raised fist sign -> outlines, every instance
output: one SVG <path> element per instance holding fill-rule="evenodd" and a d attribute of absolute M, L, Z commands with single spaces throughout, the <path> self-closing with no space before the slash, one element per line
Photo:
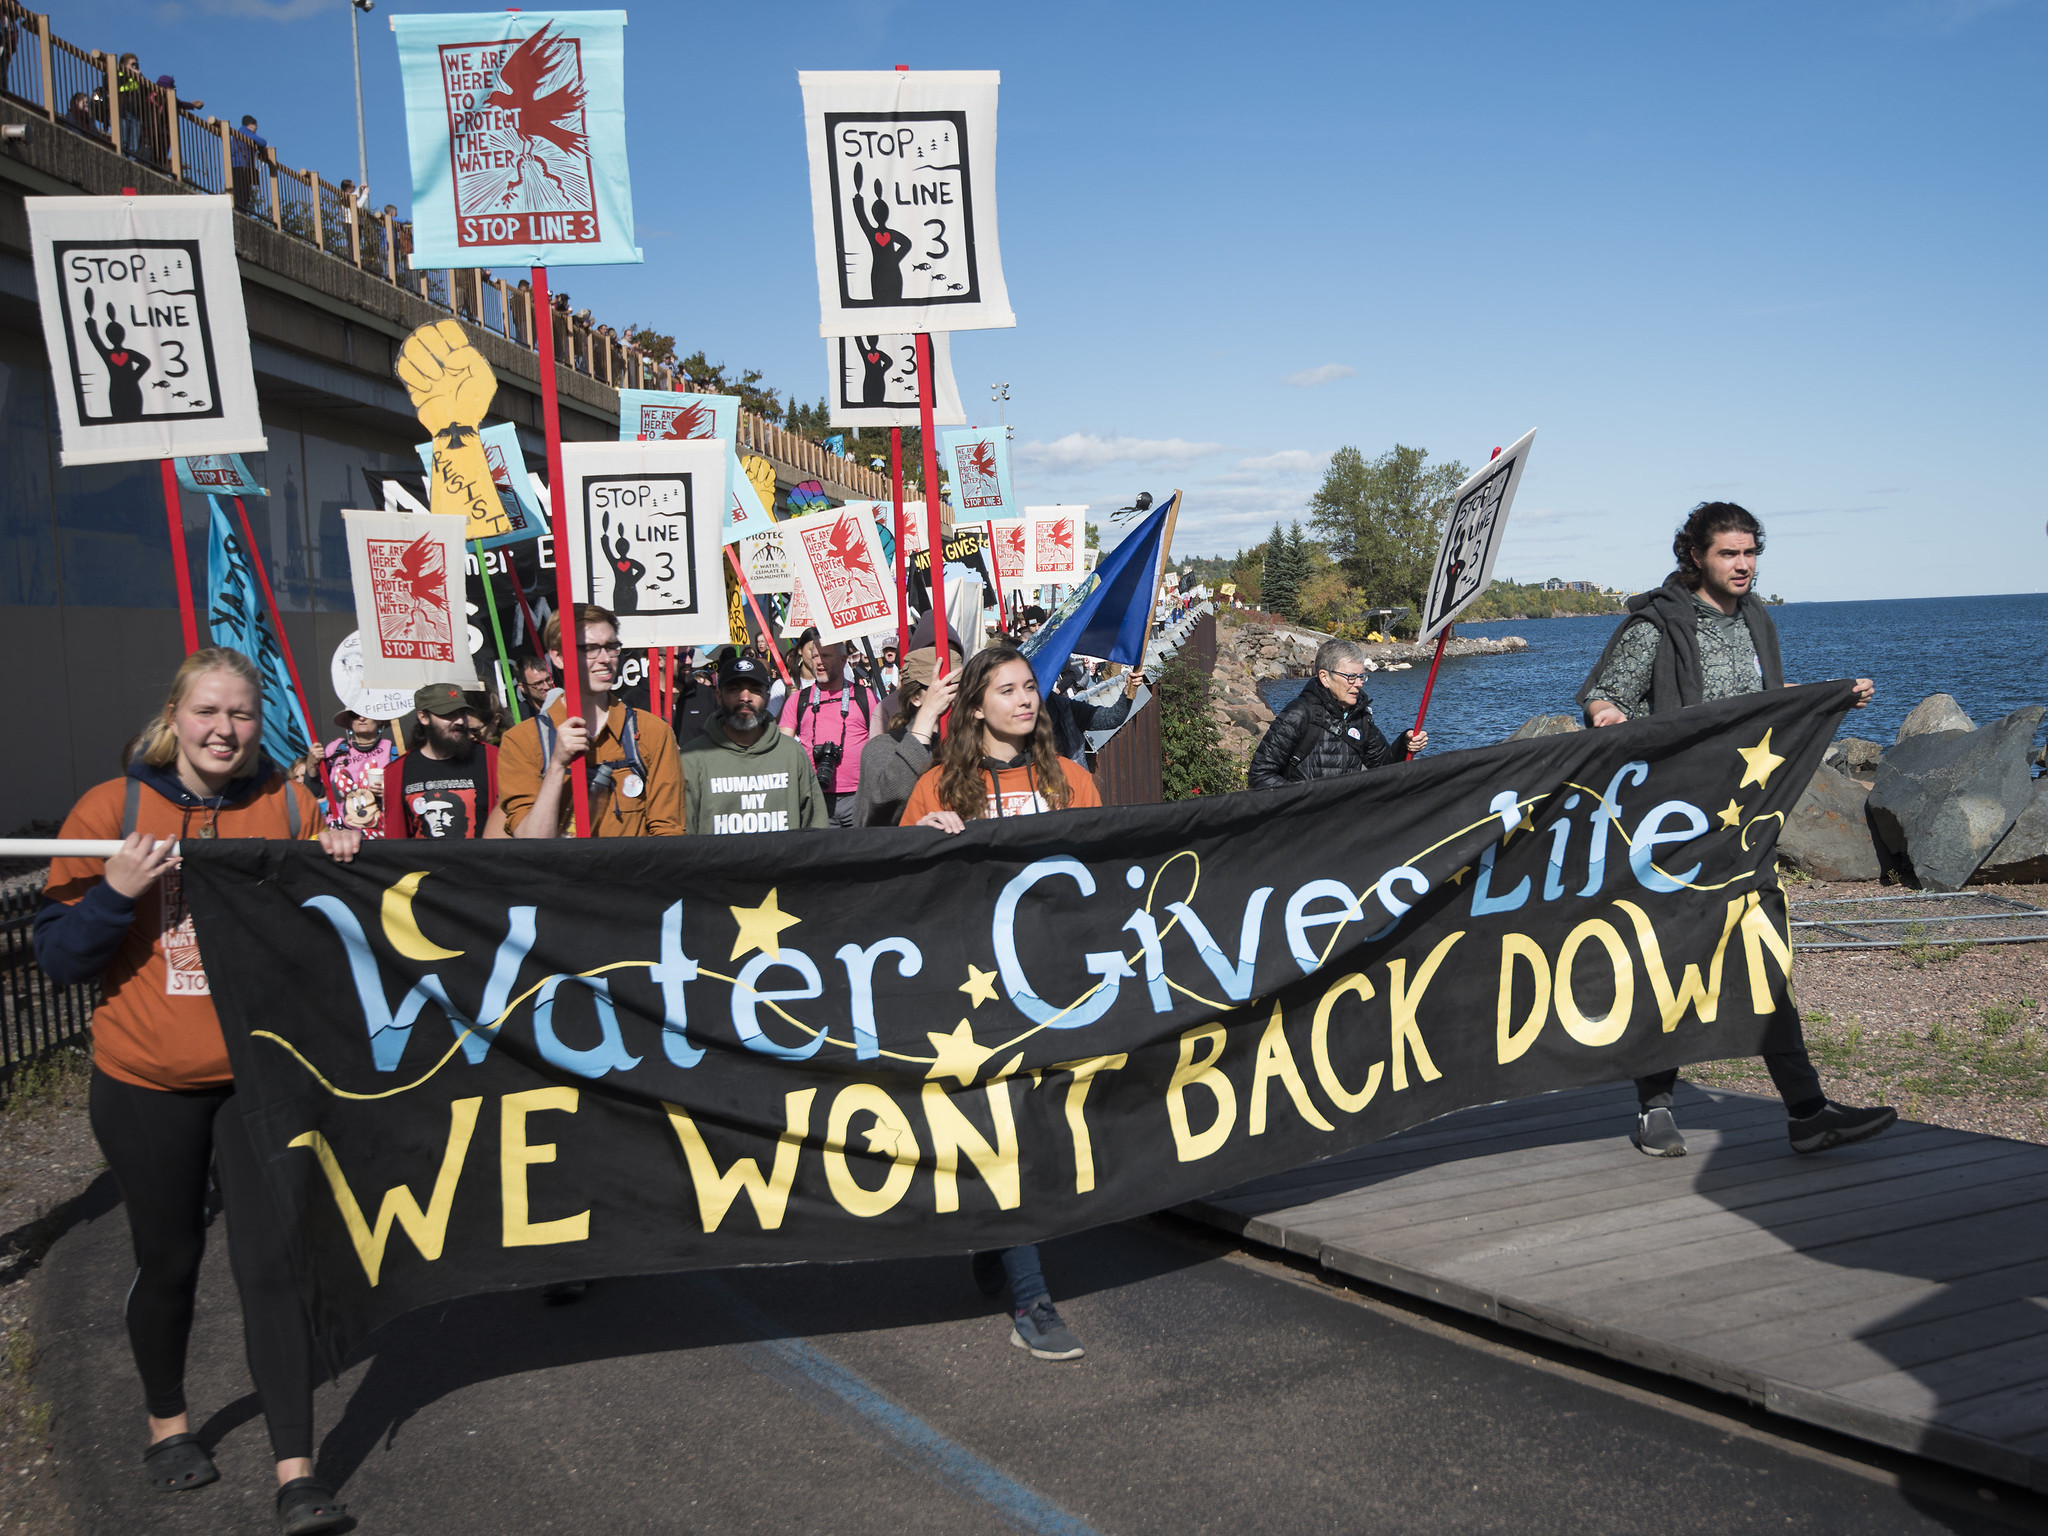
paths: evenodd
<path fill-rule="evenodd" d="M 465 517 L 467 539 L 488 538 L 511 531 L 511 524 L 498 495 L 477 431 L 495 398 L 496 375 L 457 322 L 451 319 L 420 327 L 405 340 L 395 368 L 433 442 L 432 512 Z"/>

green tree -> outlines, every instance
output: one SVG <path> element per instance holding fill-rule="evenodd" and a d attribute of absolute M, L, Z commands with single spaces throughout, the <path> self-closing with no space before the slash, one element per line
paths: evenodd
<path fill-rule="evenodd" d="M 704 350 L 700 349 L 675 365 L 698 392 L 737 395 L 745 408 L 773 422 L 779 422 L 784 413 L 779 391 L 765 386 L 763 373 L 757 369 L 735 369 L 728 373 L 727 364 L 710 362 Z"/>
<path fill-rule="evenodd" d="M 1227 793 L 1243 786 L 1243 770 L 1223 748 L 1216 723 L 1209 711 L 1209 678 L 1183 654 L 1176 655 L 1161 672 L 1159 687 L 1163 796 L 1169 801 L 1201 795 Z"/>
<path fill-rule="evenodd" d="M 1261 588 L 1261 606 L 1265 611 L 1289 618 L 1293 617 L 1296 591 L 1296 574 L 1288 537 L 1277 519 L 1272 532 L 1265 544 Z"/>
<path fill-rule="evenodd" d="M 1410 608 L 1407 627 L 1412 628 L 1421 609 L 1447 513 L 1456 490 L 1468 473 L 1456 460 L 1430 466 L 1426 450 L 1398 445 L 1371 463 L 1353 446 L 1342 447 L 1333 456 L 1322 484 L 1309 502 L 1312 522 L 1332 556 L 1344 567 L 1348 579 L 1371 602 L 1381 606 L 1405 604 Z"/>
<path fill-rule="evenodd" d="M 634 341 L 652 363 L 659 364 L 671 363 L 675 356 L 675 338 L 671 335 L 658 332 L 650 326 L 635 325 L 628 328 L 634 333 Z"/>

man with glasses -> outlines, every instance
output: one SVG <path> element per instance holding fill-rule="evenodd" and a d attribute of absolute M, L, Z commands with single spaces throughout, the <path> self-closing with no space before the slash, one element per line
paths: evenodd
<path fill-rule="evenodd" d="M 499 787 L 508 836 L 542 839 L 570 835 L 574 823 L 570 773 L 583 773 L 588 785 L 592 835 L 599 837 L 669 836 L 683 834 L 683 791 L 674 734 L 657 715 L 633 708 L 614 695 L 622 669 L 616 615 L 587 603 L 576 608 L 584 674 L 581 716 L 568 716 L 566 696 L 505 734 L 499 749 Z M 564 666 L 560 615 L 548 619 L 543 642 L 556 669 Z"/>
<path fill-rule="evenodd" d="M 1248 788 L 1259 789 L 1326 778 L 1376 768 L 1424 751 L 1429 740 L 1426 732 L 1407 730 L 1390 745 L 1374 723 L 1369 700 L 1362 692 L 1366 658 L 1360 645 L 1339 639 L 1325 642 L 1317 651 L 1315 675 L 1275 719 L 1252 756 L 1248 774 Z"/>

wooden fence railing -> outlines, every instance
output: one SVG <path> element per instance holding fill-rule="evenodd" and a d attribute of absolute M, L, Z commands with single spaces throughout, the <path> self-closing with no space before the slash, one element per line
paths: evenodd
<path fill-rule="evenodd" d="M 119 68 L 116 54 L 85 50 L 53 34 L 48 14 L 30 11 L 17 0 L 0 0 L 0 92 L 44 117 L 206 195 L 232 194 L 237 211 L 532 351 L 535 345 L 530 290 L 477 269 L 419 270 L 410 265 L 411 230 L 393 211 L 359 206 L 355 188 L 329 183 L 311 169 L 290 169 L 275 154 L 226 121 L 178 109 L 176 92 Z M 689 381 L 606 327 L 557 311 L 557 365 L 616 388 L 688 389 Z M 877 501 L 890 496 L 888 477 L 754 414 L 741 411 L 741 440 L 755 451 L 783 460 L 809 477 L 831 481 Z"/>

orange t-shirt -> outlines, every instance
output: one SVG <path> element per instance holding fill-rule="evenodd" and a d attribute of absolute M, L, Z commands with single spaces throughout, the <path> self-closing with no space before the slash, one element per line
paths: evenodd
<path fill-rule="evenodd" d="M 995 789 L 988 795 L 986 815 L 1005 817 L 1038 813 L 1053 809 L 1036 790 L 1032 771 L 1022 766 L 994 773 Z M 919 778 L 898 821 L 900 826 L 912 826 L 924 815 L 947 808 L 939 797 L 940 768 L 934 766 Z M 1091 775 L 1077 763 L 1062 757 L 1058 760 L 1071 791 L 1068 809 L 1099 807 L 1102 803 Z M 984 785 L 992 775 L 984 770 Z"/>
<path fill-rule="evenodd" d="M 134 918 L 102 977 L 103 998 L 92 1019 L 94 1066 L 115 1079 L 151 1089 L 178 1090 L 212 1086 L 232 1080 L 226 1047 L 175 866 L 136 901 Z M 317 803 L 309 792 L 275 774 L 258 793 L 218 812 L 180 807 L 145 783 L 140 788 L 136 830 L 158 838 L 192 836 L 211 821 L 216 835 L 225 838 L 288 838 L 287 794 L 299 796 L 302 836 L 316 838 L 322 826 Z M 59 834 L 66 838 L 120 840 L 128 780 L 114 779 L 91 788 L 74 807 Z M 61 857 L 52 861 L 44 893 L 53 900 L 73 905 L 104 880 L 104 859 Z"/>

